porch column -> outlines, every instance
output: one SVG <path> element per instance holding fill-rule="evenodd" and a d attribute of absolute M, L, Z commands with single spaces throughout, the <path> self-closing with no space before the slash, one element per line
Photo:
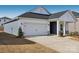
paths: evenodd
<path fill-rule="evenodd" d="M 66 22 L 64 20 L 63 29 L 63 36 L 67 35 L 66 34 Z"/>
<path fill-rule="evenodd" d="M 60 27 L 59 22 L 58 20 L 57 22 L 57 36 L 59 36 Z"/>

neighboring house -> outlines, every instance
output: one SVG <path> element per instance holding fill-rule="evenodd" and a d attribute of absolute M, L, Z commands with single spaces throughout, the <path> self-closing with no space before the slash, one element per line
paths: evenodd
<path fill-rule="evenodd" d="M 0 26 L 1 26 L 5 23 L 11 21 L 11 18 L 6 17 L 2 17 L 1 19 L 0 17 Z"/>
<path fill-rule="evenodd" d="M 4 23 L 11 21 L 11 18 L 6 17 L 2 17 L 1 19 L 0 17 L 0 30 L 1 32 L 4 31 L 4 25 L 3 27 Z"/>
<path fill-rule="evenodd" d="M 54 34 L 58 36 L 59 36 L 61 31 L 63 34 L 64 35 L 65 35 L 70 32 L 73 32 L 75 28 L 73 25 L 74 25 L 74 23 L 78 21 L 77 18 L 79 17 L 79 13 L 72 11 L 67 10 L 65 11 L 60 12 L 52 14 L 49 13 L 46 9 L 42 7 L 37 7 L 39 8 L 36 8 L 19 16 L 17 17 L 18 19 L 13 20 L 9 22 L 6 22 L 4 26 L 4 31 L 6 32 L 17 36 L 18 35 L 18 31 L 20 27 L 21 27 L 24 34 L 24 36 L 33 35 L 43 35 Z"/>

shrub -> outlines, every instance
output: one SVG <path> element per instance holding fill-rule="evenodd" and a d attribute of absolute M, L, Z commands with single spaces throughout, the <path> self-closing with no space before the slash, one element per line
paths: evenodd
<path fill-rule="evenodd" d="M 77 36 L 78 34 L 78 32 L 72 32 L 68 34 L 71 36 Z"/>
<path fill-rule="evenodd" d="M 18 37 L 21 38 L 23 37 L 23 33 L 21 27 L 18 29 Z"/>

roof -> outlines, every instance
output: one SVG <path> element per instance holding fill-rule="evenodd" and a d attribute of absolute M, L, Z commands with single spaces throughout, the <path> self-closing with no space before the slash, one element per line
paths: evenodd
<path fill-rule="evenodd" d="M 59 12 L 52 14 L 51 13 L 50 19 L 53 18 L 51 19 L 56 18 L 62 17 L 61 16 L 65 13 L 69 11 L 70 10 L 66 10 L 64 11 Z M 77 18 L 79 18 L 79 13 L 74 11 L 71 11 L 73 15 Z"/>
<path fill-rule="evenodd" d="M 29 11 L 30 12 L 42 14 L 46 14 L 49 15 L 50 13 L 47 9 L 42 6 L 39 6 Z"/>
<path fill-rule="evenodd" d="M 72 11 L 72 14 L 77 18 L 79 18 L 79 13 L 74 11 Z"/>
<path fill-rule="evenodd" d="M 67 9 L 66 11 L 56 12 L 58 13 L 51 14 L 50 19 L 53 18 L 51 19 L 55 18 L 58 18 L 68 11 Z"/>
<path fill-rule="evenodd" d="M 7 19 L 11 20 L 11 18 L 7 17 L 4 17 L 0 18 L 1 19 Z"/>
<path fill-rule="evenodd" d="M 3 24 L 5 24 L 10 23 L 16 21 L 20 20 L 19 19 L 16 19 L 9 21 Z"/>
<path fill-rule="evenodd" d="M 61 16 L 68 11 L 70 10 L 67 10 L 55 13 L 51 14 L 50 15 L 49 11 L 42 6 L 40 6 L 38 7 L 33 9 L 28 12 L 25 13 L 17 17 L 23 17 L 34 18 L 45 19 L 49 19 L 50 17 L 50 19 L 62 17 Z M 79 17 L 79 13 L 77 12 L 71 11 L 72 13 L 75 17 Z"/>
<path fill-rule="evenodd" d="M 44 14 L 35 13 L 31 12 L 26 12 L 28 13 L 25 13 L 17 17 L 23 17 L 34 18 L 44 19 L 48 19 L 50 15 Z"/>
<path fill-rule="evenodd" d="M 52 19 L 61 17 L 62 15 L 69 11 L 70 10 L 67 10 L 63 11 L 52 14 L 46 15 L 48 14 L 43 14 L 31 12 L 27 12 L 17 17 L 23 17 L 32 18 L 45 19 Z M 71 11 L 73 15 L 77 18 L 79 17 L 79 13 L 77 12 Z M 20 19 L 15 19 L 6 23 L 5 24 L 19 20 Z"/>
<path fill-rule="evenodd" d="M 46 10 L 43 6 L 39 6 L 39 7 L 33 9 L 28 12 L 24 13 L 17 17 L 24 17 L 33 18 L 44 19 L 48 19 L 50 14 L 47 9 Z"/>

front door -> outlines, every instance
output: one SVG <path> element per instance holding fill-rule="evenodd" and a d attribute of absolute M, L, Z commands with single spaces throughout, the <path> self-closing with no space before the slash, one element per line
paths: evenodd
<path fill-rule="evenodd" d="M 57 34 L 57 22 L 50 22 L 50 34 Z"/>

